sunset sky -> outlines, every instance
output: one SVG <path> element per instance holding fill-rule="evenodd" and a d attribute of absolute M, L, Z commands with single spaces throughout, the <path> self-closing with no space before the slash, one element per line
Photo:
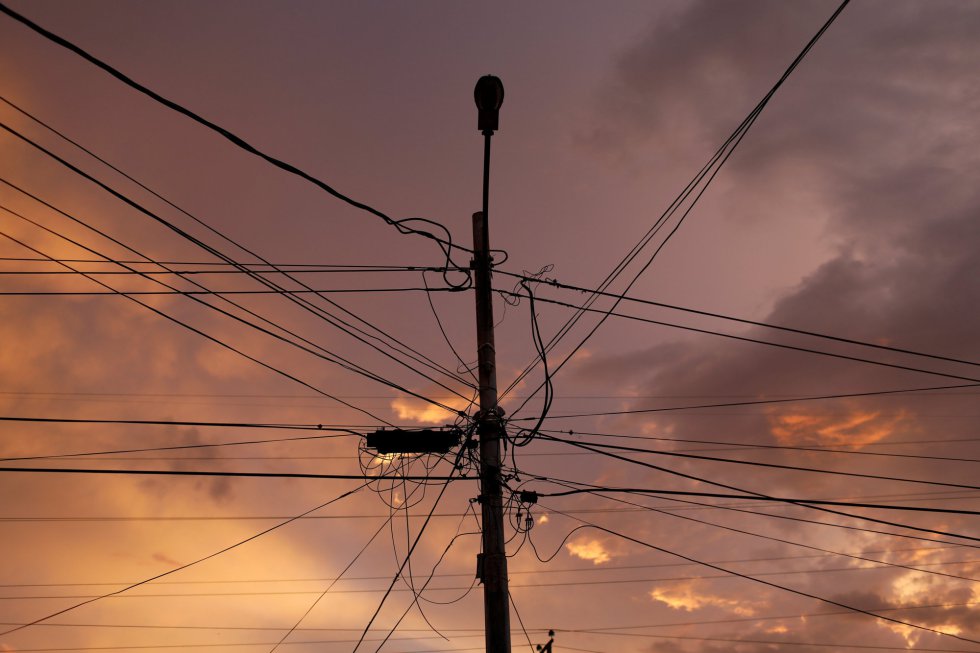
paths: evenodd
<path fill-rule="evenodd" d="M 529 513 L 516 499 L 508 505 L 513 651 L 530 651 L 556 630 L 554 650 L 593 653 L 980 651 L 980 3 L 959 0 L 853 0 L 771 98 L 722 165 L 711 167 L 675 212 L 665 214 L 839 6 L 837 0 L 422 2 L 4 0 L 4 5 L 143 85 L 342 193 L 395 219 L 471 248 L 471 214 L 481 208 L 483 138 L 478 131 L 472 88 L 480 75 L 497 75 L 507 91 L 493 143 L 490 218 L 499 385 L 510 434 L 533 427 L 544 409 L 544 370 L 537 358 L 528 287 L 544 342 L 555 396 L 539 434 L 506 454 L 507 496 L 522 489 L 542 494 Z M 379 459 L 359 449 L 363 435 L 387 425 L 413 428 L 465 424 L 473 416 L 474 294 L 457 268 L 443 273 L 448 258 L 433 240 L 404 232 L 273 165 L 119 80 L 5 13 L 0 14 L 0 651 L 483 651 L 483 594 L 474 581 L 480 544 L 476 480 L 453 475 L 454 450 L 447 459 Z M 421 483 L 354 479 L 18 472 L 9 467 L 437 477 Z M 607 289 L 630 300 L 590 296 L 640 244 Z M 421 528 L 409 565 L 371 621 Z M 448 267 L 467 267 L 469 252 L 455 248 Z M 595 301 L 564 333 L 575 307 Z M 252 265 L 253 277 L 222 260 Z"/>

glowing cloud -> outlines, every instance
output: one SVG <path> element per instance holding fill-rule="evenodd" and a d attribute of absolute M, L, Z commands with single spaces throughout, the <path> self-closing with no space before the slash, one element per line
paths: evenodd
<path fill-rule="evenodd" d="M 441 424 L 452 421 L 457 417 L 456 413 L 418 399 L 412 398 L 400 397 L 393 400 L 390 405 L 392 409 L 400 419 L 426 424 Z M 466 408 L 470 404 L 466 400 L 459 398 L 442 401 L 448 406 L 458 411 Z"/>
<path fill-rule="evenodd" d="M 566 547 L 571 555 L 575 556 L 584 560 L 592 561 L 596 566 L 607 562 L 611 559 L 612 555 L 603 545 L 600 541 L 593 539 L 566 543 Z"/>
<path fill-rule="evenodd" d="M 693 582 L 650 590 L 649 594 L 653 600 L 664 604 L 673 609 L 689 612 L 706 607 L 716 607 L 741 616 L 751 616 L 755 614 L 758 606 L 753 602 L 742 599 L 735 599 L 699 592 Z"/>
<path fill-rule="evenodd" d="M 842 418 L 836 415 L 830 415 L 799 413 L 770 413 L 769 418 L 771 432 L 781 444 L 810 444 L 861 447 L 883 440 L 892 435 L 899 423 L 905 421 L 908 416 L 904 411 L 894 415 L 884 415 L 880 412 L 871 412 L 856 410 L 849 415 Z"/>

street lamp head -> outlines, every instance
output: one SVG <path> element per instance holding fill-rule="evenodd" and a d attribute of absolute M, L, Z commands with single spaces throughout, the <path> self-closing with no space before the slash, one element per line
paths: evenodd
<path fill-rule="evenodd" d="M 478 129 L 485 134 L 491 133 L 498 129 L 499 110 L 504 98 L 504 89 L 501 81 L 497 76 L 487 75 L 479 78 L 474 91 L 474 99 L 479 112 L 478 123 Z"/>

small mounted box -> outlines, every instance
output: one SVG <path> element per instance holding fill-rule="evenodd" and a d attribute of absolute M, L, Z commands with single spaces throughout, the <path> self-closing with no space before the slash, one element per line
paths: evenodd
<path fill-rule="evenodd" d="M 366 444 L 367 448 L 376 450 L 378 454 L 423 454 L 427 453 L 440 454 L 448 453 L 452 448 L 459 445 L 461 440 L 461 432 L 456 429 L 420 429 L 416 430 L 384 429 L 366 435 Z"/>

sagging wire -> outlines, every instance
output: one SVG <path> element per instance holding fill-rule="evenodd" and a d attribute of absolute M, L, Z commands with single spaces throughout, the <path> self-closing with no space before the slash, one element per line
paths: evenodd
<path fill-rule="evenodd" d="M 512 488 L 506 487 L 511 492 L 504 506 L 504 512 L 511 528 L 514 532 L 505 542 L 509 544 L 520 536 L 522 538 L 516 549 L 506 556 L 510 558 L 515 557 L 529 540 L 531 530 L 535 524 L 535 519 L 532 513 L 532 507 L 538 502 L 538 496 L 536 492 Z"/>
<path fill-rule="evenodd" d="M 554 269 L 554 264 L 547 264 L 537 271 L 532 273 L 525 269 L 520 276 L 506 272 L 502 272 L 505 276 L 518 277 L 519 281 L 516 282 L 511 292 L 500 290 L 494 290 L 504 303 L 501 321 L 494 326 L 498 326 L 505 320 L 509 306 L 515 307 L 519 306 L 522 296 L 517 292 L 522 285 L 520 279 L 528 281 L 543 281 L 549 284 L 553 279 L 543 276 Z"/>
<path fill-rule="evenodd" d="M 519 480 L 519 473 L 516 458 L 516 448 L 528 445 L 538 433 L 551 408 L 554 396 L 554 391 L 547 359 L 547 352 L 541 333 L 535 306 L 534 294 L 527 279 L 521 279 L 518 284 L 526 291 L 529 302 L 532 341 L 536 351 L 541 360 L 544 374 L 544 398 L 538 421 L 531 429 L 520 428 L 513 436 L 504 436 L 505 449 L 508 443 L 511 445 L 510 452 L 513 474 L 512 478 Z M 539 277 L 554 268 L 552 264 L 544 267 L 532 276 Z"/>
<path fill-rule="evenodd" d="M 446 454 L 428 453 L 402 453 L 380 454 L 368 448 L 363 439 L 358 446 L 358 463 L 364 476 L 373 478 L 369 482 L 369 489 L 379 495 L 387 507 L 392 511 L 406 510 L 419 504 L 424 500 L 427 487 L 431 485 L 441 485 L 441 481 L 418 480 L 412 482 L 412 490 L 401 487 L 404 481 L 401 477 L 408 475 L 416 477 L 429 477 L 441 462 L 455 463 Z M 461 471 L 469 471 L 469 466 L 455 465 Z"/>
<path fill-rule="evenodd" d="M 457 369 L 458 374 L 469 374 L 478 385 L 479 381 L 474 372 L 477 368 L 477 362 L 467 363 L 461 356 L 453 344 L 445 330 L 441 319 L 436 309 L 429 290 L 425 269 L 421 273 L 423 284 L 426 289 L 426 297 L 431 310 L 441 334 L 460 365 Z M 451 287 L 451 290 L 464 290 L 464 288 Z M 446 272 L 443 272 L 444 277 Z"/>
<path fill-rule="evenodd" d="M 436 571 L 457 539 L 465 536 L 482 534 L 479 518 L 473 506 L 475 499 L 472 499 L 469 504 L 468 511 L 464 513 L 457 527 L 455 535 L 448 544 L 433 567 L 428 578 L 422 588 L 423 591 L 434 576 Z M 448 605 L 456 603 L 464 599 L 475 587 L 477 583 L 477 577 L 475 576 L 469 588 L 460 596 L 447 601 L 438 601 L 426 598 L 419 593 L 422 600 L 434 605 Z M 472 515 L 477 527 L 475 531 L 460 532 L 464 522 L 469 515 Z"/>
<path fill-rule="evenodd" d="M 430 219 L 414 217 L 399 219 L 394 219 L 374 207 L 345 195 L 324 181 L 301 169 L 262 150 L 226 128 L 211 121 L 199 114 L 143 85 L 108 63 L 96 57 L 76 44 L 50 31 L 0 2 L 0 11 L 52 42 L 74 53 L 129 87 L 168 108 L 186 117 L 227 140 L 239 148 L 265 161 L 278 169 L 307 181 L 337 199 L 355 208 L 376 216 L 402 234 L 414 234 L 431 240 L 437 244 L 446 257 L 447 267 L 456 267 L 452 260 L 453 249 L 472 252 L 467 248 L 454 244 L 451 233 L 445 225 Z M 409 223 L 419 223 L 441 230 L 446 237 L 442 238 L 429 231 L 408 226 Z M 454 284 L 446 277 L 447 286 L 456 287 L 466 287 L 470 282 L 468 273 L 467 280 L 459 284 Z M 496 250 L 505 256 L 501 263 L 507 260 L 507 252 Z"/>
<path fill-rule="evenodd" d="M 404 566 L 407 573 L 400 576 L 401 581 L 413 595 L 413 604 L 417 606 L 424 621 L 433 632 L 448 642 L 447 637 L 434 626 L 419 603 L 421 596 L 421 590 L 416 590 L 412 565 L 410 557 L 405 560 L 403 565 L 399 557 L 397 545 L 395 539 L 395 525 L 394 516 L 397 511 L 390 507 L 390 515 L 388 523 L 391 537 L 393 555 L 397 564 Z M 424 485 L 417 485 L 409 491 L 407 480 L 402 479 L 402 490 L 405 500 L 402 510 L 405 520 L 406 549 L 411 548 L 412 541 L 411 537 L 409 504 L 411 495 L 417 493 L 421 488 L 424 497 Z"/>

